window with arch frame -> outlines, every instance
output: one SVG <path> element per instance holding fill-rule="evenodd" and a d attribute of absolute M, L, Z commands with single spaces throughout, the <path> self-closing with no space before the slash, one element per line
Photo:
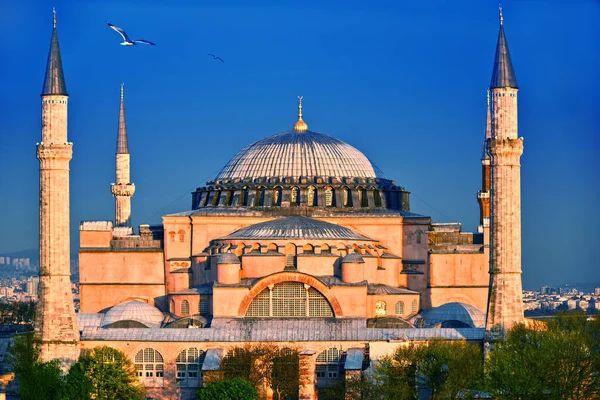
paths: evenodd
<path fill-rule="evenodd" d="M 418 307 L 417 300 L 413 300 L 411 306 L 411 311 L 412 313 L 416 313 L 418 311 Z"/>
<path fill-rule="evenodd" d="M 379 301 L 377 301 L 375 305 L 375 312 L 376 316 L 381 316 L 386 315 L 386 302 L 381 300 Z"/>
<path fill-rule="evenodd" d="M 398 301 L 396 304 L 396 315 L 404 315 L 404 302 L 402 301 Z"/>
<path fill-rule="evenodd" d="M 315 187 L 313 186 L 309 186 L 308 189 L 308 206 L 314 206 L 316 205 L 317 197 L 317 191 Z"/>
<path fill-rule="evenodd" d="M 291 188 L 290 195 L 290 201 L 291 205 L 299 205 L 300 203 L 300 190 L 299 188 L 294 186 L 294 187 Z"/>
<path fill-rule="evenodd" d="M 144 348 L 137 353 L 134 358 L 134 365 L 136 370 L 136 374 L 140 380 L 141 383 L 146 387 L 164 387 L 164 360 L 161 354 L 153 348 Z"/>
<path fill-rule="evenodd" d="M 202 350 L 193 347 L 181 351 L 177 357 L 175 362 L 176 364 L 176 383 L 178 387 L 198 387 L 202 386 L 202 380 L 201 367 L 205 357 L 206 353 Z"/>
<path fill-rule="evenodd" d="M 190 309 L 189 308 L 189 303 L 187 300 L 183 300 L 181 303 L 181 314 L 189 314 Z"/>
<path fill-rule="evenodd" d="M 261 291 L 251 302 L 246 312 L 246 317 L 334 317 L 333 311 L 331 306 L 325 297 L 318 291 L 312 287 L 299 282 L 292 282 L 288 281 L 278 283 Z"/>
<path fill-rule="evenodd" d="M 352 205 L 352 201 L 350 188 L 344 187 L 343 190 L 343 206 L 346 207 L 351 207 Z"/>
<path fill-rule="evenodd" d="M 198 305 L 198 310 L 199 314 L 204 315 L 205 315 L 210 313 L 209 306 L 208 298 L 205 296 L 200 296 L 199 302 Z"/>
<path fill-rule="evenodd" d="M 316 387 L 328 387 L 333 385 L 340 377 L 340 371 L 344 362 L 345 355 L 339 348 L 330 348 L 319 353 L 316 359 L 315 373 L 316 379 Z"/>
<path fill-rule="evenodd" d="M 325 204 L 328 208 L 329 207 L 333 206 L 334 200 L 334 190 L 333 188 L 328 186 L 328 187 L 325 188 Z"/>

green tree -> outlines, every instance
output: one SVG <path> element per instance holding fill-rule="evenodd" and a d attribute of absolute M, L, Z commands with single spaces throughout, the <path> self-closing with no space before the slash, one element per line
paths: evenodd
<path fill-rule="evenodd" d="M 496 343 L 486 363 L 487 382 L 490 393 L 500 399 L 562 399 L 573 400 L 599 398 L 600 392 L 600 324 L 597 320 L 590 323 L 586 322 L 586 316 L 582 313 L 559 314 L 550 320 L 544 328 L 519 325 L 510 330 L 505 340 Z"/>
<path fill-rule="evenodd" d="M 8 351 L 8 362 L 12 371 L 16 374 L 19 380 L 19 396 L 24 400 L 51 400 L 56 398 L 62 389 L 63 383 L 62 374 L 57 360 L 46 362 L 39 362 L 40 353 L 38 341 L 35 339 L 33 331 L 29 331 L 24 334 L 16 335 L 12 344 Z"/>
<path fill-rule="evenodd" d="M 62 395 L 66 399 L 112 399 L 133 400 L 143 398 L 145 391 L 138 381 L 133 364 L 121 351 L 107 346 L 94 348 L 80 357 L 79 361 L 71 367 L 65 381 L 65 388 Z"/>
<path fill-rule="evenodd" d="M 199 400 L 255 400 L 259 398 L 257 390 L 252 384 L 245 380 L 240 378 L 236 378 L 228 381 L 219 381 L 213 382 L 202 388 L 197 392 Z"/>

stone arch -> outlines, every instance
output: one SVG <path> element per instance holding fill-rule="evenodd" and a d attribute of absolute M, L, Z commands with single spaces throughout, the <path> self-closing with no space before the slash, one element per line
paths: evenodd
<path fill-rule="evenodd" d="M 155 306 L 155 303 L 153 298 L 144 296 L 130 296 L 121 299 L 114 304 L 115 305 L 116 305 L 130 301 L 137 300 L 142 301 L 151 305 Z"/>
<path fill-rule="evenodd" d="M 252 301 L 256 296 L 270 285 L 288 281 L 300 282 L 308 285 L 319 291 L 326 299 L 332 307 L 334 313 L 334 317 L 338 318 L 344 316 L 340 305 L 336 297 L 330 291 L 328 287 L 319 280 L 307 274 L 296 272 L 279 272 L 267 276 L 255 283 L 248 293 L 243 299 L 238 309 L 238 317 L 244 317 L 249 306 Z"/>
<path fill-rule="evenodd" d="M 275 243 L 269 243 L 267 246 L 267 252 L 277 252 L 278 250 L 278 245 Z"/>
<path fill-rule="evenodd" d="M 281 186 L 277 186 L 273 189 L 272 198 L 272 206 L 281 206 L 282 197 L 283 191 Z"/>
<path fill-rule="evenodd" d="M 314 252 L 314 247 L 312 244 L 308 243 L 303 246 L 303 254 L 313 254 Z"/>
<path fill-rule="evenodd" d="M 436 306 L 433 307 L 433 308 L 441 306 L 447 303 L 451 303 L 454 302 L 467 304 L 479 309 L 476 302 L 470 297 L 467 295 L 460 293 L 455 293 L 451 295 L 450 295 L 442 302 Z M 485 314 L 486 310 L 479 310 Z"/>

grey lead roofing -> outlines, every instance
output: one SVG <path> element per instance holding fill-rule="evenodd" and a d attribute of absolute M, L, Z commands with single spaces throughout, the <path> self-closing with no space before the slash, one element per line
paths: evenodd
<path fill-rule="evenodd" d="M 191 329 L 183 328 L 103 328 L 84 326 L 81 335 L 81 340 L 86 341 L 102 340 L 107 341 L 173 342 L 259 342 L 282 341 L 286 342 L 301 341 L 374 341 L 405 340 L 431 340 L 437 338 L 449 340 L 483 340 L 485 328 L 367 328 L 366 320 L 362 318 L 329 319 L 311 318 L 276 319 L 272 318 L 259 319 L 249 318 L 213 318 L 210 328 Z"/>
<path fill-rule="evenodd" d="M 490 89 L 499 88 L 518 88 L 517 82 L 510 55 L 509 50 L 504 31 L 503 25 L 500 25 L 500 27 L 492 76 L 490 85 Z"/>
<path fill-rule="evenodd" d="M 48 57 L 44 81 L 42 91 L 42 95 L 67 95 L 66 85 L 63 72 L 58 39 L 56 27 L 54 27 L 52 33 L 50 49 Z"/>
<path fill-rule="evenodd" d="M 124 89 L 121 85 L 121 95 L 120 106 L 118 128 L 117 147 L 116 154 L 129 154 L 128 147 L 127 130 L 126 123 L 124 105 Z"/>
<path fill-rule="evenodd" d="M 353 231 L 346 227 L 302 216 L 288 216 L 288 217 L 271 220 L 255 224 L 238 230 L 224 237 L 220 238 L 222 240 L 242 240 L 281 239 L 302 239 L 325 240 L 343 240 L 374 241 L 374 240 Z"/>
<path fill-rule="evenodd" d="M 312 131 L 298 132 L 292 130 L 273 135 L 249 145 L 236 154 L 219 173 L 214 180 L 240 179 L 266 177 L 303 177 L 301 176 L 385 178 L 384 174 L 361 152 L 352 146 L 340 140 L 330 136 Z"/>

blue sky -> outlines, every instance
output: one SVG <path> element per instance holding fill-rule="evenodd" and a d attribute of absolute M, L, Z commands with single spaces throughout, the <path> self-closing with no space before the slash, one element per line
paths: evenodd
<path fill-rule="evenodd" d="M 69 139 L 74 142 L 74 157 L 71 163 L 72 248 L 77 249 L 79 220 L 112 220 L 115 208 L 109 185 L 113 182 L 120 82 L 126 84 L 126 107 L 133 180 L 137 189 L 132 201 L 134 225 L 160 222 L 160 215 L 190 209 L 191 191 L 213 177 L 236 152 L 251 142 L 291 128 L 296 118 L 296 95 L 304 95 L 304 118 L 310 129 L 342 139 L 364 152 L 392 179 L 412 192 L 412 211 L 431 216 L 435 222 L 461 222 L 465 231 L 475 230 L 478 220 L 476 193 L 480 186 L 480 159 L 484 130 L 486 99 L 498 30 L 498 13 L 496 1 L 331 1 L 222 1 L 56 1 L 58 32 L 69 99 Z M 600 0 L 507 0 L 503 2 L 506 33 L 519 85 L 519 127 L 526 148 L 522 160 L 523 280 L 525 287 L 600 280 L 600 264 L 596 249 L 600 240 L 600 167 L 597 156 L 600 145 Z M 3 211 L 0 253 L 38 247 L 38 165 L 34 149 L 41 136 L 40 95 L 52 28 L 52 3 L 28 0 L 4 4 L 0 19 L 3 89 L 0 105 L 0 207 Z M 157 46 L 120 47 L 120 36 L 105 25 L 107 21 L 124 28 L 133 37 L 155 41 Z M 207 53 L 220 55 L 226 63 L 213 60 Z"/>

